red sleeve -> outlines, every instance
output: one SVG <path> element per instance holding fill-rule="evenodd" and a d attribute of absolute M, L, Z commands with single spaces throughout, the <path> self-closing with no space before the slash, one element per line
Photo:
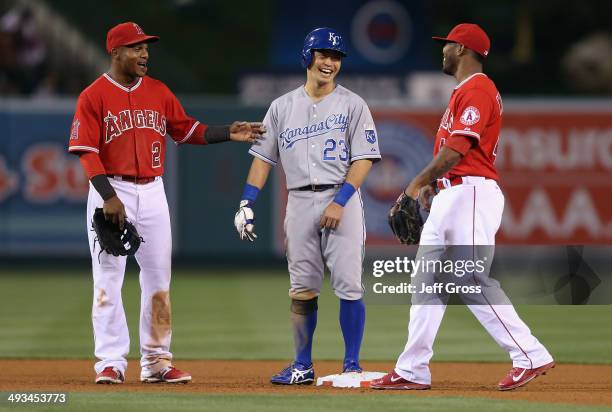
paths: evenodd
<path fill-rule="evenodd" d="M 478 89 L 469 89 L 458 96 L 456 106 L 453 115 L 453 123 L 450 129 L 450 136 L 460 135 L 479 140 L 482 133 L 486 127 L 493 112 L 492 102 L 490 96 L 483 91 Z"/>
<path fill-rule="evenodd" d="M 101 113 L 95 110 L 87 94 L 83 93 L 78 98 L 76 109 L 71 128 L 68 151 L 75 154 L 87 152 L 99 153 L 99 147 L 101 131 Z"/>
<path fill-rule="evenodd" d="M 166 88 L 168 94 L 166 112 L 167 128 L 167 132 L 175 142 L 177 144 L 189 143 L 190 144 L 208 144 L 204 139 L 204 133 L 207 126 L 202 124 L 198 121 L 186 114 L 182 106 L 174 94 L 170 90 Z"/>
<path fill-rule="evenodd" d="M 102 174 L 106 174 L 105 169 L 97 153 L 87 152 L 83 152 L 79 157 L 80 162 L 88 178 L 90 179 L 95 176 Z"/>
<path fill-rule="evenodd" d="M 464 156 L 468 153 L 467 152 L 478 142 L 473 138 L 464 136 L 456 134 L 457 135 L 450 136 L 446 141 L 444 145 L 454 150 Z"/>

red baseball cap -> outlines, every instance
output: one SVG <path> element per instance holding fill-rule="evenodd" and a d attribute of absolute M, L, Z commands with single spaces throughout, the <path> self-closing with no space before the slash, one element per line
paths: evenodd
<path fill-rule="evenodd" d="M 107 34 L 106 47 L 108 54 L 115 48 L 122 46 L 127 46 L 143 42 L 154 42 L 159 40 L 159 36 L 150 35 L 146 35 L 140 26 L 133 22 L 125 22 L 112 27 Z"/>
<path fill-rule="evenodd" d="M 447 42 L 453 42 L 461 44 L 468 48 L 485 57 L 488 55 L 490 48 L 490 42 L 489 38 L 483 29 L 479 25 L 467 23 L 462 23 L 453 28 L 446 37 L 432 37 L 432 39 Z"/>

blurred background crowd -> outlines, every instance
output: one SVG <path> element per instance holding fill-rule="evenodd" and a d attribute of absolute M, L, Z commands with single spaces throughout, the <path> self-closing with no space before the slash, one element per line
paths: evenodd
<path fill-rule="evenodd" d="M 612 23 L 612 1 L 527 0 L 310 0 L 305 2 L 232 0 L 109 0 L 101 4 L 72 0 L 0 0 L 0 259 L 9 256 L 88 256 L 83 220 L 88 184 L 76 159 L 65 152 L 77 94 L 110 66 L 104 43 L 109 28 L 123 21 L 135 21 L 149 34 L 160 35 L 161 41 L 150 46 L 149 75 L 165 82 L 179 96 L 189 114 L 208 124 L 223 124 L 237 119 L 261 120 L 272 100 L 304 82 L 299 56 L 306 33 L 318 26 L 333 27 L 343 34 L 349 50 L 337 81 L 362 96 L 371 107 L 379 134 L 383 160 L 374 166 L 363 188 L 368 236 L 368 251 L 398 253 L 385 219 L 390 204 L 408 181 L 431 157 L 434 134 L 456 80 L 441 73 L 441 46 L 430 37 L 444 35 L 459 22 L 475 22 L 485 29 L 493 44 L 483 69 L 495 82 L 504 100 L 504 124 L 497 162 L 507 203 L 498 242 L 516 245 L 549 244 L 599 244 L 612 242 L 612 180 Z M 238 241 L 231 221 L 251 159 L 245 147 L 229 144 L 203 148 L 168 148 L 165 180 L 173 217 L 174 251 L 178 256 L 197 259 L 216 257 L 232 258 L 238 253 L 261 259 L 284 259 L 282 222 L 285 197 L 282 173 L 277 173 L 258 201 L 258 241 L 250 245 Z"/>
<path fill-rule="evenodd" d="M 162 40 L 152 54 L 153 72 L 171 85 L 178 93 L 235 94 L 241 91 L 241 80 L 253 73 L 301 73 L 296 56 L 303 37 L 312 26 L 330 25 L 344 31 L 351 47 L 353 62 L 347 60 L 345 74 L 392 75 L 432 71 L 436 74 L 440 64 L 439 46 L 427 39 L 432 35 L 444 35 L 455 23 L 466 21 L 479 23 L 492 38 L 492 51 L 485 68 L 505 94 L 534 95 L 609 95 L 612 91 L 612 3 L 600 1 L 579 1 L 551 0 L 542 2 L 504 0 L 492 2 L 485 0 L 460 1 L 444 0 L 415 1 L 385 0 L 372 1 L 350 0 L 302 2 L 235 0 L 231 2 L 200 0 L 107 1 L 100 8 L 85 1 L 1 0 L 0 5 L 0 91 L 3 96 L 25 96 L 74 95 L 108 67 L 104 47 L 106 29 L 123 20 L 136 20 L 146 31 L 160 35 Z M 368 41 L 361 41 L 359 30 L 364 30 L 369 37 Z M 358 28 L 359 20 L 369 18 L 364 29 Z M 286 47 L 290 40 L 294 54 Z"/>

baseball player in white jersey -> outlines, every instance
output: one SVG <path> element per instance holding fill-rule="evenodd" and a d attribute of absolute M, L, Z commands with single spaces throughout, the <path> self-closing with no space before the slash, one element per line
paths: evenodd
<path fill-rule="evenodd" d="M 317 321 L 317 303 L 326 265 L 331 273 L 331 286 L 340 300 L 340 322 L 345 344 L 343 373 L 360 372 L 359 353 L 364 330 L 365 312 L 361 279 L 364 245 L 366 236 L 363 207 L 359 189 L 374 162 L 380 159 L 376 130 L 369 108 L 363 99 L 334 82 L 346 50 L 341 35 L 331 28 L 317 28 L 307 35 L 302 52 L 302 64 L 307 70 L 306 84 L 276 99 L 271 105 L 264 119 L 264 125 L 267 131 L 262 140 L 251 147 L 250 152 L 254 157 L 235 222 L 236 227 L 242 239 L 255 240 L 253 205 L 260 190 L 264 186 L 271 168 L 280 162 L 283 167 L 289 192 L 285 223 L 286 249 L 290 279 L 291 316 L 295 346 L 295 357 L 292 364 L 271 378 L 273 384 L 310 384 L 315 380 L 311 354 L 313 336 Z"/>
<path fill-rule="evenodd" d="M 504 197 L 498 185 L 499 178 L 494 164 L 497 144 L 500 135 L 503 109 L 501 97 L 494 84 L 482 71 L 482 66 L 490 48 L 489 38 L 481 28 L 474 24 L 458 24 L 445 38 L 433 37 L 445 44 L 443 50 L 443 72 L 455 77 L 458 82 L 437 132 L 433 161 L 414 178 L 404 192 L 404 196 L 417 197 L 431 210 L 422 232 L 417 259 L 439 261 L 445 253 L 455 254 L 457 250 L 470 250 L 474 259 L 474 251 L 484 251 L 492 257 L 496 233 L 500 225 L 504 206 Z M 486 285 L 473 273 L 464 280 L 482 288 L 482 292 L 462 297 L 471 311 L 496 342 L 508 352 L 513 362 L 513 368 L 498 384 L 498 390 L 510 390 L 521 386 L 554 367 L 553 358 L 521 319 L 497 282 L 491 279 L 485 279 Z M 431 385 L 429 361 L 433 355 L 433 344 L 446 308 L 446 298 L 433 303 L 414 299 L 410 314 L 408 343 L 396 363 L 395 371 L 370 382 L 372 389 L 429 389 Z M 440 192 L 431 200 L 436 183 Z M 426 277 L 424 273 L 417 273 L 415 278 Z"/>

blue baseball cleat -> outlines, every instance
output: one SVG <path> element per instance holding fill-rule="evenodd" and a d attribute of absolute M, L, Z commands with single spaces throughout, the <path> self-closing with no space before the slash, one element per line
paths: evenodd
<path fill-rule="evenodd" d="M 271 378 L 270 382 L 274 384 L 289 385 L 309 385 L 313 383 L 315 375 L 314 372 L 313 365 L 306 366 L 298 362 L 295 362 L 290 365 Z"/>
<path fill-rule="evenodd" d="M 359 373 L 363 372 L 363 370 L 360 366 L 358 361 L 353 360 L 349 360 L 344 362 L 343 369 L 342 373 L 350 373 L 352 372 Z"/>

